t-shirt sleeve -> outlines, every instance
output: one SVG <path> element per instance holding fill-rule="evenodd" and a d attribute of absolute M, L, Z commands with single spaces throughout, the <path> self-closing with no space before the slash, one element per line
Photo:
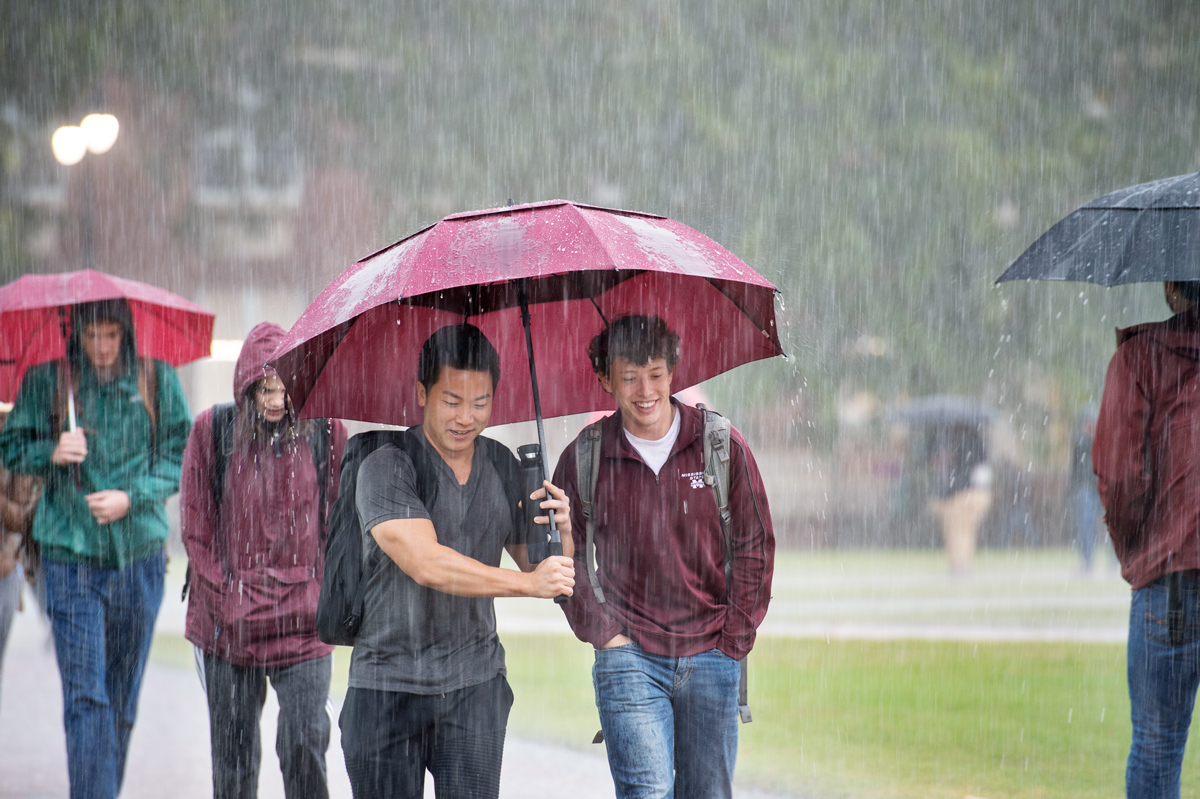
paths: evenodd
<path fill-rule="evenodd" d="M 366 457 L 362 462 L 357 475 L 356 502 L 361 526 L 364 531 L 369 531 L 379 523 L 396 519 L 431 519 L 430 514 L 420 499 L 416 488 L 415 469 L 408 455 L 395 446 L 388 445 L 380 448 Z"/>

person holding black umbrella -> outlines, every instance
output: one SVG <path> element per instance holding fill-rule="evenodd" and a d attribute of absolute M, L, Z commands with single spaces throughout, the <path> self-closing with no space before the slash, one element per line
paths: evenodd
<path fill-rule="evenodd" d="M 1133 736 L 1125 776 L 1128 797 L 1179 797 L 1182 762 L 1200 675 L 1200 348 L 1200 282 L 1166 282 L 1165 297 L 1174 317 L 1117 331 L 1118 348 L 1110 363 L 1096 429 L 1093 462 L 1108 527 L 1123 575 L 1133 588 L 1127 658 Z"/>

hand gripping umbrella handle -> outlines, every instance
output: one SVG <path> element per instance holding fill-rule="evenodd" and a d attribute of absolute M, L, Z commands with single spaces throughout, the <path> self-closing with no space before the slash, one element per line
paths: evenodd
<path fill-rule="evenodd" d="M 545 437 L 543 420 L 533 347 L 526 278 L 517 280 L 517 290 L 526 342 L 528 359 L 540 452 L 545 452 Z M 561 536 L 556 526 L 553 511 L 548 514 L 549 530 L 550 555 L 563 555 Z M 549 481 L 549 476 L 544 458 L 538 455 L 542 480 Z M 564 605 L 568 600 L 567 595 L 559 595 L 554 600 L 555 604 Z"/>

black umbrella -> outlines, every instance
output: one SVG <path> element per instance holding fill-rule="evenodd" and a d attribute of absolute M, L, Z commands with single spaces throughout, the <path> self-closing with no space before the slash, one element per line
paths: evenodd
<path fill-rule="evenodd" d="M 1058 222 L 1036 241 L 997 279 L 997 283 L 1014 280 L 1043 280 L 1082 281 L 1108 286 L 1139 282 L 1200 281 L 1200 171 L 1128 187 L 1107 194 L 1083 206 Z"/>
<path fill-rule="evenodd" d="M 982 425 L 990 422 L 996 417 L 996 411 L 988 405 L 965 397 L 950 395 L 932 395 L 915 399 L 905 404 L 890 409 L 885 416 L 886 421 L 894 423 L 907 423 L 919 425 L 943 426 L 962 425 Z"/>

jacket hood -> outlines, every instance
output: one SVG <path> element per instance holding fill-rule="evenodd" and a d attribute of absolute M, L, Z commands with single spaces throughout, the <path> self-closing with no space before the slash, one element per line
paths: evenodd
<path fill-rule="evenodd" d="M 1142 324 L 1122 329 L 1117 329 L 1116 334 L 1118 346 L 1137 336 L 1146 336 L 1182 357 L 1196 360 L 1200 359 L 1200 308 L 1194 308 L 1178 314 L 1164 321 Z"/>
<path fill-rule="evenodd" d="M 122 340 L 122 364 L 127 371 L 137 363 L 137 351 L 135 330 L 131 311 L 127 301 L 121 298 L 82 303 L 72 306 L 70 335 L 67 344 L 67 354 L 71 363 L 80 366 L 88 362 L 83 343 L 83 333 L 86 326 L 98 321 L 114 321 L 122 325 L 124 332 Z"/>
<path fill-rule="evenodd" d="M 269 322 L 264 322 L 255 326 L 246 337 L 235 365 L 233 382 L 234 398 L 235 402 L 239 402 L 249 387 L 259 379 L 278 374 L 274 369 L 265 365 L 286 333 L 279 325 Z"/>

